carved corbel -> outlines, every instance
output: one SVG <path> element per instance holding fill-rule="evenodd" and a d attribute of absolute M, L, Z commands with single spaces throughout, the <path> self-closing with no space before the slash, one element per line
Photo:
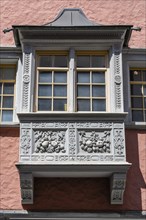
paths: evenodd
<path fill-rule="evenodd" d="M 22 173 L 20 174 L 20 178 L 21 192 L 22 204 L 33 204 L 33 177 L 32 173 Z"/>
<path fill-rule="evenodd" d="M 123 204 L 123 197 L 125 189 L 126 181 L 126 173 L 114 173 L 111 177 L 111 184 L 110 182 L 111 186 L 111 204 Z"/>

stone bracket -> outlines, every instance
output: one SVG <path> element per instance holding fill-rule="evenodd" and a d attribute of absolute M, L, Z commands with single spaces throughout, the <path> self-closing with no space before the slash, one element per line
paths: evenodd
<path fill-rule="evenodd" d="M 22 173 L 20 174 L 20 178 L 21 192 L 22 204 L 33 204 L 33 177 L 32 173 Z"/>
<path fill-rule="evenodd" d="M 126 173 L 113 173 L 110 180 L 111 194 L 111 204 L 123 204 L 123 197 L 125 189 L 126 181 Z"/>

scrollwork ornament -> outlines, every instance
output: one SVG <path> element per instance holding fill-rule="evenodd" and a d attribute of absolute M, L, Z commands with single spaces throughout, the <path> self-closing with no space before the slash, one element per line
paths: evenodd
<path fill-rule="evenodd" d="M 23 77 L 23 82 L 25 83 L 29 83 L 30 82 L 30 78 L 28 74 L 24 74 Z"/>
<path fill-rule="evenodd" d="M 115 75 L 115 83 L 117 84 L 121 84 L 121 76 L 119 75 Z"/>

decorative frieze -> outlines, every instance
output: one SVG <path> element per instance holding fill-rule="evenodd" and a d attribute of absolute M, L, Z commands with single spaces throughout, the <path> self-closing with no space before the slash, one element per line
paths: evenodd
<path fill-rule="evenodd" d="M 21 144 L 20 148 L 21 150 L 21 154 L 28 154 L 29 153 L 32 146 L 31 145 L 31 141 L 32 139 L 31 134 L 31 130 L 26 128 L 27 129 L 21 129 Z"/>

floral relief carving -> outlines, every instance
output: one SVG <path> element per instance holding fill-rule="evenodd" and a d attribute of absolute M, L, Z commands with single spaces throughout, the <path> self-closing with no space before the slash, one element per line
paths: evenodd
<path fill-rule="evenodd" d="M 60 153 L 60 152 L 64 153 L 66 152 L 65 147 L 65 131 L 34 131 L 35 150 L 35 153 Z"/>
<path fill-rule="evenodd" d="M 114 133 L 115 133 L 114 141 L 115 143 L 115 154 L 122 155 L 124 154 L 124 144 L 123 131 L 118 129 L 115 129 Z"/>
<path fill-rule="evenodd" d="M 93 131 L 91 132 L 80 131 L 79 134 L 79 144 L 81 149 L 86 152 L 91 153 L 110 153 L 110 143 L 111 145 L 110 138 L 110 131 L 98 132 Z"/>

